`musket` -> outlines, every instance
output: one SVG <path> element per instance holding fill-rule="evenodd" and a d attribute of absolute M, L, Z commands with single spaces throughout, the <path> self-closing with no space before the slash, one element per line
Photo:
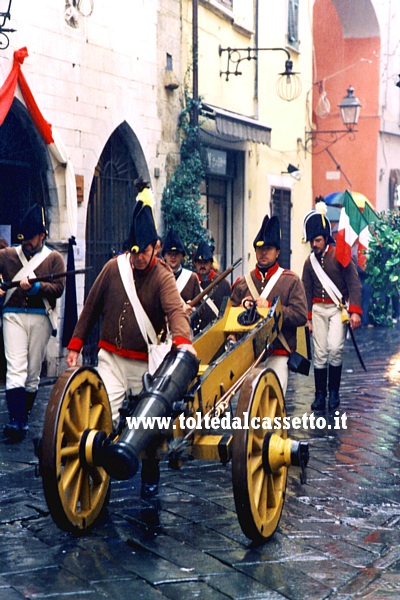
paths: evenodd
<path fill-rule="evenodd" d="M 51 274 L 34 278 L 29 278 L 29 283 L 33 284 L 37 282 L 50 282 L 54 280 L 73 275 L 83 273 L 94 268 L 91 265 L 90 267 L 74 270 L 67 271 L 60 273 Z M 16 281 L 12 281 L 8 282 L 2 281 L 0 284 L 0 288 L 5 291 L 12 288 L 19 287 L 21 280 Z"/>
<path fill-rule="evenodd" d="M 213 281 L 200 293 L 197 296 L 187 303 L 189 306 L 193 307 L 199 303 L 204 297 L 208 296 L 212 289 L 215 287 L 232 272 L 235 268 L 241 264 L 243 258 L 239 258 L 239 259 L 224 271 Z"/>

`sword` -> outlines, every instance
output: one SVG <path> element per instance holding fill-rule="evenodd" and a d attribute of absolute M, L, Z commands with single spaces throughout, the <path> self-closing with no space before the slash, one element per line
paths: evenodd
<path fill-rule="evenodd" d="M 349 323 L 348 329 L 349 329 L 350 336 L 358 358 L 361 365 L 365 372 L 367 369 L 363 360 L 359 349 L 356 341 L 353 329 L 351 328 Z"/>

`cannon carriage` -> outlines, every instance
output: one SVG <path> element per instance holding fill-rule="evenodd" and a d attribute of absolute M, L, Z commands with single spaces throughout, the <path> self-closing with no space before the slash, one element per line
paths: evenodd
<path fill-rule="evenodd" d="M 45 416 L 40 455 L 40 468 L 46 500 L 53 519 L 60 528 L 77 533 L 93 527 L 107 504 L 110 493 L 110 478 L 129 479 L 137 472 L 139 461 L 150 447 L 177 467 L 181 466 L 183 456 L 190 454 L 192 459 L 219 460 L 224 464 L 232 459 L 232 478 L 234 499 L 239 522 L 245 535 L 257 543 L 266 541 L 275 531 L 283 509 L 288 469 L 292 464 L 301 467 L 303 476 L 308 459 L 307 443 L 290 440 L 283 425 L 286 414 L 283 394 L 275 371 L 262 367 L 262 361 L 281 328 L 283 311 L 277 298 L 273 306 L 255 313 L 231 306 L 229 301 L 222 317 L 201 333 L 193 343 L 197 353 L 197 359 L 187 350 L 172 350 L 154 374 L 144 375 L 142 392 L 132 400 L 124 417 L 135 417 L 137 425 L 141 417 L 169 418 L 169 425 L 166 429 L 121 426 L 118 431 L 113 431 L 110 407 L 104 384 L 94 368 L 88 367 L 69 368 L 58 379 L 52 391 Z M 236 415 L 230 419 L 231 429 L 215 429 L 214 425 L 222 422 L 223 417 L 231 414 L 231 401 L 234 396 L 237 401 Z M 228 333 L 239 333 L 239 340 L 233 347 L 226 344 Z"/>

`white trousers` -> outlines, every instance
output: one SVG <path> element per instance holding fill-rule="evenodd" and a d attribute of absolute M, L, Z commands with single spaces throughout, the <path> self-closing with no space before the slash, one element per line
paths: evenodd
<path fill-rule="evenodd" d="M 346 324 L 342 322 L 342 312 L 333 304 L 326 304 L 318 303 L 313 305 L 312 312 L 313 333 L 312 334 L 314 354 L 313 359 L 315 368 L 326 368 L 329 364 L 333 366 L 340 366 L 342 363 L 346 332 Z"/>
<path fill-rule="evenodd" d="M 138 394 L 142 389 L 142 376 L 148 369 L 148 362 L 130 358 L 122 357 L 114 353 L 109 352 L 104 349 L 100 349 L 98 355 L 98 363 L 97 370 L 104 383 L 108 396 L 111 408 L 113 424 L 115 425 L 119 422 L 119 409 L 122 405 L 126 397 L 127 393 Z"/>
<path fill-rule="evenodd" d="M 52 327 L 48 315 L 42 314 L 4 312 L 3 317 L 3 330 L 5 353 L 7 364 L 6 389 L 10 389 L 22 387 L 28 392 L 33 392 L 37 390 L 40 379 L 40 373 L 48 342 L 52 332 Z"/>
<path fill-rule="evenodd" d="M 288 378 L 289 370 L 287 365 L 289 357 L 284 355 L 272 355 L 269 357 L 258 366 L 262 367 L 266 367 L 274 370 L 276 374 L 281 385 L 282 391 L 285 398 L 288 382 Z"/>

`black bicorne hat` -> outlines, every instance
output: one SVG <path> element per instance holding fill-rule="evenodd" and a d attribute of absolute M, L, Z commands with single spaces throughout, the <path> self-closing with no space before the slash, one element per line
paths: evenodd
<path fill-rule="evenodd" d="M 280 251 L 280 244 L 281 238 L 279 217 L 273 215 L 270 219 L 267 214 L 264 218 L 262 225 L 253 243 L 253 247 L 256 249 L 266 245 L 270 246 L 274 246 Z"/>
<path fill-rule="evenodd" d="M 153 213 L 153 197 L 151 189 L 145 188 L 138 195 L 135 203 L 129 237 L 129 251 L 132 253 L 139 253 L 144 251 L 150 244 L 155 245 L 159 237 L 157 231 L 156 225 Z"/>
<path fill-rule="evenodd" d="M 34 204 L 26 213 L 23 218 L 21 222 L 20 228 L 20 232 L 17 237 L 19 241 L 30 240 L 36 235 L 43 233 L 48 234 L 45 217 L 44 208 L 38 204 Z"/>
<path fill-rule="evenodd" d="M 186 253 L 185 247 L 178 233 L 174 229 L 170 229 L 167 234 L 163 242 L 162 256 L 164 256 L 166 252 L 177 252 L 182 253 L 185 257 Z"/>
<path fill-rule="evenodd" d="M 334 243 L 334 239 L 332 236 L 330 220 L 326 217 L 327 209 L 325 202 L 318 197 L 316 200 L 316 207 L 306 215 L 303 222 L 303 242 L 307 242 L 310 241 L 316 237 L 321 236 L 327 238 L 327 242 L 330 244 Z"/>
<path fill-rule="evenodd" d="M 199 260 L 206 261 L 213 261 L 213 251 L 211 247 L 203 240 L 199 243 L 199 244 L 192 262 L 201 261 Z"/>

